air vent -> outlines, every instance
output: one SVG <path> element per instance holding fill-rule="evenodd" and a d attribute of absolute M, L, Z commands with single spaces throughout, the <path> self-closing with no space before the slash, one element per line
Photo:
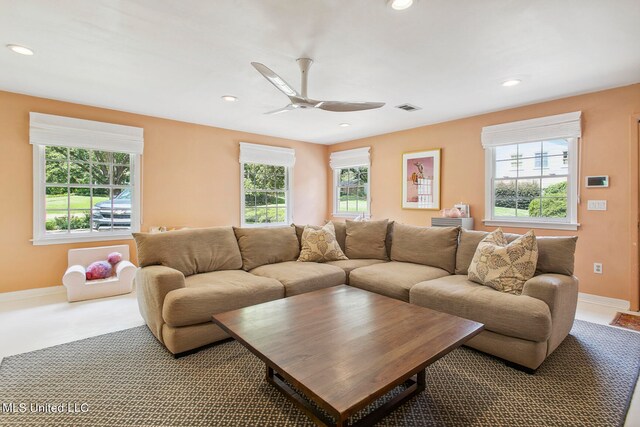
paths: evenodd
<path fill-rule="evenodd" d="M 405 111 L 411 112 L 414 111 L 419 110 L 422 108 L 406 103 L 405 104 L 399 105 L 394 108 L 396 108 L 401 109 Z"/>

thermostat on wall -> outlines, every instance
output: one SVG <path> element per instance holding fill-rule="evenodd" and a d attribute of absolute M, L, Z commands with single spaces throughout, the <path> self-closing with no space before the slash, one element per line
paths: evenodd
<path fill-rule="evenodd" d="M 609 187 L 609 176 L 587 176 L 585 180 L 586 182 L 586 187 L 589 188 L 602 188 Z"/>

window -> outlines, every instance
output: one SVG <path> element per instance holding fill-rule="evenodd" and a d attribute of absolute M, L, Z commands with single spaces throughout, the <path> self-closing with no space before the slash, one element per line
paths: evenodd
<path fill-rule="evenodd" d="M 246 163 L 242 165 L 243 170 L 244 210 L 244 225 L 269 224 L 287 224 L 289 218 L 287 199 L 288 177 L 287 168 L 283 166 L 274 166 L 262 164 Z"/>
<path fill-rule="evenodd" d="M 578 176 L 577 172 L 578 156 L 578 139 L 580 135 L 580 113 L 569 114 L 488 127 L 483 129 L 483 144 L 486 154 L 486 202 L 485 225 L 496 225 L 567 229 L 577 229 Z"/>
<path fill-rule="evenodd" d="M 369 192 L 370 172 L 369 147 L 331 153 L 330 163 L 333 170 L 334 193 L 333 212 L 334 216 L 356 217 L 362 215 L 366 217 L 370 216 L 370 201 Z"/>
<path fill-rule="evenodd" d="M 337 188 L 336 190 L 335 213 L 339 215 L 362 214 L 369 214 L 368 197 L 369 166 L 358 166 L 360 167 L 344 168 L 338 169 L 334 172 L 336 176 L 335 180 Z"/>
<path fill-rule="evenodd" d="M 241 226 L 261 226 L 286 225 L 292 222 L 292 204 L 290 188 L 293 165 L 295 161 L 295 155 L 292 149 L 259 145 L 255 144 L 241 143 L 241 153 L 240 157 L 241 167 Z"/>
<path fill-rule="evenodd" d="M 46 244 L 120 239 L 130 237 L 132 232 L 139 231 L 140 219 L 139 186 L 139 154 L 142 148 L 142 129 L 41 114 L 31 113 L 30 138 L 34 148 L 34 244 Z"/>

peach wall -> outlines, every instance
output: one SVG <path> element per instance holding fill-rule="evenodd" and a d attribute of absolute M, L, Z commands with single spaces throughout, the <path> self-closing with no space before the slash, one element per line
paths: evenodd
<path fill-rule="evenodd" d="M 295 148 L 297 162 L 294 168 L 294 221 L 302 223 L 320 223 L 324 218 L 326 210 L 326 146 L 312 144 L 222 129 L 33 97 L 0 91 L 0 186 L 1 190 L 0 229 L 0 292 L 4 292 L 59 285 L 66 266 L 67 250 L 71 248 L 117 244 L 121 242 L 106 242 L 37 246 L 31 245 L 32 231 L 32 151 L 28 137 L 28 115 L 31 111 L 140 127 L 144 128 L 145 149 L 142 159 L 142 187 L 143 231 L 152 225 L 193 226 L 238 225 L 240 217 L 239 141 Z M 131 240 L 123 242 L 133 245 Z"/>
<path fill-rule="evenodd" d="M 634 113 L 640 112 L 640 84 L 552 101 L 348 142 L 329 146 L 329 152 L 366 146 L 371 146 L 371 204 L 373 219 L 389 218 L 411 224 L 430 225 L 430 217 L 439 214 L 433 211 L 401 209 L 401 153 L 442 147 L 442 178 L 441 197 L 442 207 L 450 207 L 457 202 L 469 203 L 477 229 L 490 229 L 482 225 L 484 214 L 484 154 L 480 140 L 481 129 L 485 126 L 581 110 L 583 114 L 582 163 L 581 178 L 587 175 L 609 174 L 611 183 L 609 189 L 581 189 L 582 203 L 579 208 L 579 221 L 581 225 L 577 232 L 546 230 L 535 230 L 541 235 L 579 235 L 576 257 L 576 274 L 579 278 L 581 292 L 630 301 L 633 294 L 632 308 L 637 309 L 637 278 L 632 274 L 637 258 L 633 246 L 638 238 L 634 220 L 637 216 L 637 198 L 632 196 L 637 190 L 637 156 L 629 161 L 630 153 L 636 153 L 637 136 L 633 136 L 630 130 L 630 121 Z M 607 199 L 608 212 L 586 211 L 586 199 Z M 604 275 L 593 274 L 593 262 L 602 262 Z M 327 204 L 329 216 L 332 208 L 332 194 L 328 194 Z M 508 228 L 508 232 L 522 232 L 523 229 Z M 328 173 L 328 189 L 332 188 L 331 175 Z"/>

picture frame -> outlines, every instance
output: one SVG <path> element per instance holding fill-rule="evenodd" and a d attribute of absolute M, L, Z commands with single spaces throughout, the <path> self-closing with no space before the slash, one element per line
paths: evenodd
<path fill-rule="evenodd" d="M 440 148 L 421 151 L 405 153 L 402 156 L 402 209 L 410 209 L 440 210 L 441 150 Z"/>

